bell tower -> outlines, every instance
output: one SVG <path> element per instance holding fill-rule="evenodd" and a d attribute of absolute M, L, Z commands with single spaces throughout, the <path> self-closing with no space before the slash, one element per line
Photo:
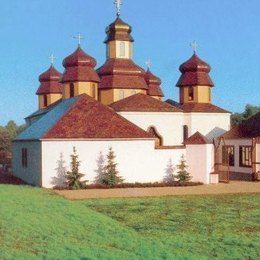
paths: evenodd
<path fill-rule="evenodd" d="M 200 59 L 196 53 L 196 47 L 194 53 L 190 59 L 181 65 L 179 69 L 182 74 L 176 86 L 179 88 L 180 98 L 180 104 L 193 103 L 212 103 L 212 95 L 211 90 L 214 85 L 209 75 L 211 68 L 209 64 L 204 61 Z"/>

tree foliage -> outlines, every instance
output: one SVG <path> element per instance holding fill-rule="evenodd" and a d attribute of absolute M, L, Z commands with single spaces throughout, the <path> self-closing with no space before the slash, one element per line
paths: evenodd
<path fill-rule="evenodd" d="M 11 152 L 11 144 L 13 139 L 25 129 L 25 125 L 18 126 L 13 120 L 12 120 L 8 122 L 6 126 L 0 126 L 0 151 L 9 152 Z"/>
<path fill-rule="evenodd" d="M 231 115 L 231 121 L 232 125 L 237 125 L 242 123 L 242 121 L 247 119 L 259 112 L 260 112 L 260 106 L 252 106 L 254 105 L 247 104 L 245 107 L 244 112 L 240 113 L 235 113 Z"/>
<path fill-rule="evenodd" d="M 119 173 L 117 169 L 117 164 L 115 161 L 116 156 L 115 155 L 113 149 L 112 151 L 112 147 L 110 147 L 109 150 L 109 152 L 107 156 L 107 163 L 105 167 L 105 174 L 103 180 L 103 184 L 104 184 L 110 187 L 114 187 L 118 184 L 122 183 L 123 181 L 123 179 L 120 175 L 119 177 Z"/>
<path fill-rule="evenodd" d="M 86 182 L 88 181 L 81 181 L 81 178 L 85 175 L 79 172 L 80 161 L 78 159 L 78 155 L 75 147 L 73 147 L 73 153 L 71 156 L 71 171 L 68 171 L 66 175 L 67 185 L 69 189 L 75 190 L 82 189 L 86 188 Z"/>
<path fill-rule="evenodd" d="M 105 184 L 105 175 L 106 177 L 105 170 L 105 159 L 102 152 L 100 152 L 100 153 L 96 162 L 97 162 L 97 169 L 95 171 L 97 174 L 95 178 L 95 183 L 97 184 L 101 184 L 101 185 Z"/>
<path fill-rule="evenodd" d="M 182 183 L 189 182 L 191 180 L 191 176 L 189 172 L 187 171 L 188 167 L 188 166 L 184 157 L 184 155 L 182 155 L 180 162 L 179 166 L 178 164 L 177 167 L 177 175 L 175 176 L 179 183 L 184 184 Z"/>

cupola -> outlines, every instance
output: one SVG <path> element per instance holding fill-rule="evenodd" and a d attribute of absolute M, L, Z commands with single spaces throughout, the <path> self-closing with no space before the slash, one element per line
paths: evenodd
<path fill-rule="evenodd" d="M 180 104 L 189 103 L 211 103 L 211 89 L 214 85 L 209 75 L 211 69 L 210 65 L 198 57 L 195 51 L 191 58 L 182 64 L 179 69 L 182 74 L 178 81 L 176 85 L 180 90 Z"/>
<path fill-rule="evenodd" d="M 115 21 L 109 25 L 106 29 L 106 32 L 107 36 L 104 42 L 107 46 L 107 58 L 125 58 L 129 59 L 132 58 L 133 54 L 133 44 L 134 40 L 132 36 L 131 37 L 132 27 L 126 23 L 119 17 L 117 17 Z"/>
<path fill-rule="evenodd" d="M 83 50 L 79 45 L 75 52 L 70 55 L 64 59 L 63 64 L 65 70 L 61 81 L 63 85 L 63 99 L 65 99 L 79 95 L 84 93 L 96 99 L 98 98 L 98 84 L 100 81 L 99 77 L 94 68 L 97 64 L 95 59 L 83 51 Z"/>
<path fill-rule="evenodd" d="M 47 107 L 62 98 L 62 85 L 60 82 L 62 74 L 55 69 L 53 65 L 51 65 L 50 68 L 39 76 L 40 85 L 36 93 L 37 96 L 38 94 L 39 104 L 39 109 L 41 109 Z"/>
<path fill-rule="evenodd" d="M 148 95 L 157 99 L 161 101 L 164 96 L 164 95 L 161 88 L 161 82 L 160 78 L 159 78 L 152 73 L 149 68 L 148 69 L 145 75 L 145 79 L 148 86 Z"/>

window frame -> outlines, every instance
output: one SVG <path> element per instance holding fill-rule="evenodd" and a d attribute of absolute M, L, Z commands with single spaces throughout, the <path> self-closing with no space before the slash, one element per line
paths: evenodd
<path fill-rule="evenodd" d="M 43 106 L 46 107 L 48 106 L 48 98 L 46 94 L 44 94 L 43 97 Z"/>
<path fill-rule="evenodd" d="M 189 130 L 188 125 L 183 125 L 183 143 L 187 138 L 188 140 L 189 134 Z"/>
<path fill-rule="evenodd" d="M 194 87 L 193 86 L 189 86 L 188 89 L 188 101 L 194 101 Z M 191 100 L 190 98 L 191 96 Z"/>
<path fill-rule="evenodd" d="M 253 149 L 252 149 L 253 147 L 249 145 L 243 145 L 239 146 L 239 167 L 248 168 L 252 168 L 252 155 Z M 245 162 L 242 160 L 244 159 L 243 156 L 245 153 L 248 158 L 245 158 Z M 245 151 L 250 150 L 247 152 Z M 245 163 L 248 162 L 248 164 Z M 244 151 L 242 150 L 245 149 Z"/>
<path fill-rule="evenodd" d="M 126 56 L 126 43 L 124 41 L 120 41 L 119 46 L 119 57 L 123 57 L 122 58 Z"/>
<path fill-rule="evenodd" d="M 22 148 L 22 167 L 24 168 L 28 168 L 28 149 L 26 148 Z"/>
<path fill-rule="evenodd" d="M 235 166 L 235 146 L 233 145 L 223 145 L 222 148 L 222 164 L 223 164 L 233 167 Z M 229 158 L 230 153 L 230 149 L 232 149 L 233 155 L 232 153 L 233 157 L 233 159 L 234 160 L 230 161 L 230 156 Z M 227 160 L 229 161 L 225 161 L 225 158 L 229 159 Z M 228 150 L 225 150 L 226 149 Z"/>
<path fill-rule="evenodd" d="M 70 83 L 69 88 L 69 97 L 71 98 L 75 97 L 75 87 L 73 83 Z"/>

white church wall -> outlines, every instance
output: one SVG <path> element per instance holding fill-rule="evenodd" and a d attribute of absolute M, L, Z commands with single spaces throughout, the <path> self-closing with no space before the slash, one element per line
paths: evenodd
<path fill-rule="evenodd" d="M 260 172 L 260 144 L 256 144 L 256 164 L 257 162 L 256 167 L 256 172 Z"/>
<path fill-rule="evenodd" d="M 99 157 L 101 151 L 104 156 L 107 155 L 109 147 L 112 147 L 116 156 L 116 160 L 120 174 L 125 180 L 125 182 L 151 182 L 162 181 L 164 176 L 167 165 L 170 159 L 175 166 L 179 163 L 181 155 L 186 153 L 185 149 L 157 150 L 154 149 L 154 140 L 116 141 L 93 141 L 46 141 L 42 142 L 42 183 L 44 187 L 49 188 L 55 186 L 53 182 L 59 171 L 58 162 L 60 159 L 60 155 L 62 154 L 66 170 L 70 169 L 70 156 L 72 153 L 74 147 L 76 147 L 81 163 L 80 171 L 86 175 L 86 179 L 93 182 L 97 174 L 95 171 L 97 168 L 97 160 Z"/>
<path fill-rule="evenodd" d="M 21 179 L 27 183 L 36 186 L 40 186 L 41 184 L 41 145 L 40 141 L 27 141 L 21 142 L 17 141 L 13 143 L 12 150 L 12 165 L 13 175 Z M 27 149 L 27 167 L 23 167 L 22 162 L 22 151 L 23 147 Z"/>
<path fill-rule="evenodd" d="M 188 113 L 190 114 L 185 114 L 185 118 L 184 122 L 188 125 L 189 129 L 189 137 L 198 131 L 209 139 L 211 140 L 214 138 L 218 137 L 223 134 L 227 131 L 230 130 L 230 114 L 226 113 Z"/>
<path fill-rule="evenodd" d="M 168 146 L 177 145 L 181 145 L 183 141 L 183 129 L 184 121 L 183 113 L 172 112 L 119 112 L 119 114 L 135 124 L 143 129 L 143 130 L 147 131 L 148 127 L 155 126 L 158 132 L 163 138 L 163 145 Z"/>
<path fill-rule="evenodd" d="M 214 170 L 214 146 L 211 144 L 207 144 L 203 145 L 187 145 L 186 148 L 186 153 L 187 163 L 189 167 L 188 170 L 192 175 L 192 181 L 201 182 L 208 184 L 210 183 L 210 175 Z"/>

